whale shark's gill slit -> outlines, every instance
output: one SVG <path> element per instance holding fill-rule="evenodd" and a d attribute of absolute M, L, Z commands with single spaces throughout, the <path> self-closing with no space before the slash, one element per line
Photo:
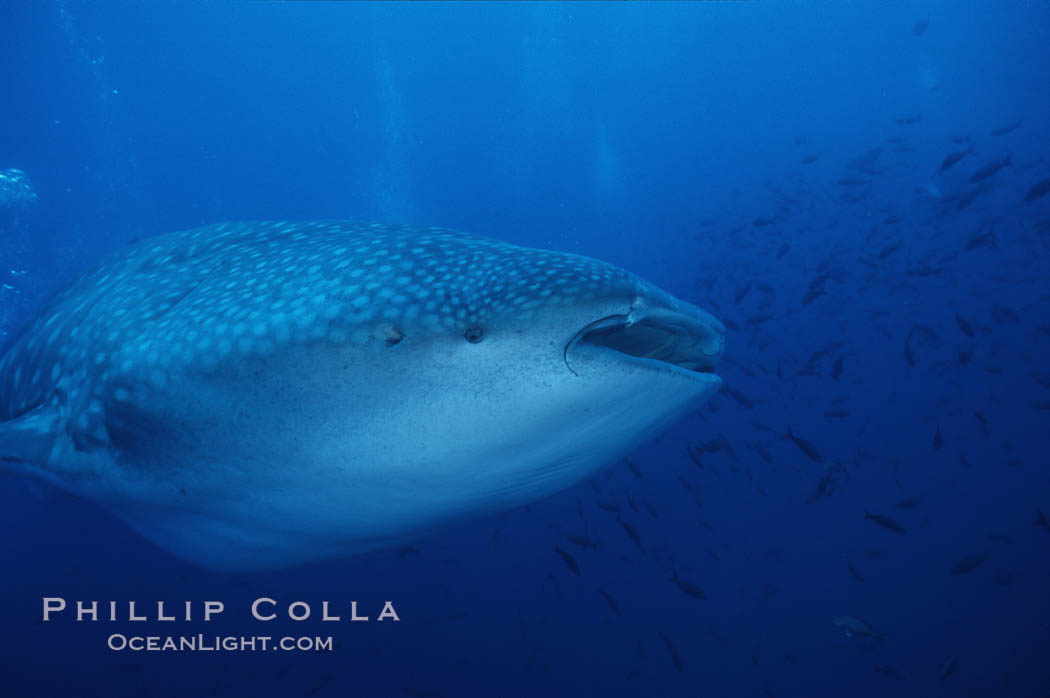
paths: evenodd
<path fill-rule="evenodd" d="M 155 321 L 159 320 L 165 315 L 169 313 L 182 303 L 207 280 L 207 275 L 206 277 L 191 283 L 189 287 L 174 294 L 170 297 L 160 303 L 157 307 L 153 309 L 152 315 L 145 318 L 146 320 Z"/>
<path fill-rule="evenodd" d="M 41 400 L 36 400 L 24 406 L 20 409 L 12 412 L 0 421 L 0 425 L 8 421 L 14 421 L 41 408 L 45 401 Z"/>
<path fill-rule="evenodd" d="M 579 332 L 565 347 L 565 364 L 575 373 L 568 361 L 569 350 L 579 343 L 610 349 L 631 358 L 661 362 L 695 373 L 713 373 L 718 356 L 705 353 L 705 328 L 691 326 L 688 322 L 676 323 L 673 317 L 645 317 L 630 323 L 625 315 L 613 315 L 592 323 Z"/>

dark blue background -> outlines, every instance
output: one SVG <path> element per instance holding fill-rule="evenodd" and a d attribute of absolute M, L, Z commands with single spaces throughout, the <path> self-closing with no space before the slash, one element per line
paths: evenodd
<path fill-rule="evenodd" d="M 587 483 L 530 507 L 427 538 L 402 558 L 394 551 L 272 574 L 237 577 L 200 571 L 158 551 L 93 506 L 9 477 L 0 481 L 0 654 L 8 695 L 534 696 L 538 695 L 1047 696 L 1050 688 L 1050 530 L 1032 526 L 1038 508 L 1050 513 L 1046 389 L 1050 340 L 1050 196 L 1025 203 L 1028 188 L 1050 175 L 1050 7 L 1046 2 L 550 4 L 95 3 L 15 0 L 0 9 L 0 169 L 17 166 L 31 176 L 40 200 L 28 211 L 0 210 L 0 329 L 9 335 L 58 284 L 133 238 L 224 220 L 343 217 L 446 226 L 526 244 L 589 254 L 627 267 L 724 318 L 732 329 L 722 374 L 730 388 L 670 432 L 631 456 L 643 479 L 619 463 Z M 145 624 L 138 632 L 335 635 L 337 653 L 213 655 L 109 653 L 103 639 L 131 624 L 39 623 L 41 596 L 91 600 L 224 600 L 228 611 L 214 624 Z M 290 602 L 359 599 L 366 609 L 394 599 L 400 624 L 249 623 L 246 606 L 260 594 Z M 831 622 L 841 614 L 864 618 L 886 639 L 847 638 Z M 646 546 L 641 552 L 600 502 L 619 504 Z M 789 427 L 815 444 L 828 463 L 817 465 L 783 435 Z M 981 183 L 968 181 L 977 168 L 1009 153 L 1013 163 Z M 900 536 L 864 519 L 865 510 L 894 516 L 908 531 Z M 703 587 L 707 600 L 692 599 L 670 580 L 672 570 Z M 585 532 L 603 542 L 601 551 L 580 550 L 564 537 Z M 950 572 L 960 557 L 986 553 L 986 562 L 967 574 Z M 945 155 L 972 146 L 975 151 L 945 173 L 937 172 Z M 552 550 L 556 544 L 576 557 L 583 574 L 575 577 Z M 826 473 L 836 481 L 831 495 L 806 502 Z M 809 283 L 822 277 L 824 295 L 804 304 Z M 994 245 L 967 246 L 972 237 L 992 232 Z M 959 330 L 956 313 L 975 326 L 972 340 Z M 699 468 L 686 449 L 707 445 Z M 677 669 L 661 633 L 672 642 L 683 664 Z M 894 506 L 910 495 L 922 497 L 915 509 Z M 954 656 L 955 672 L 941 680 L 941 666 Z M 598 590 L 619 601 L 617 616 Z M 722 434 L 733 453 L 710 442 Z"/>

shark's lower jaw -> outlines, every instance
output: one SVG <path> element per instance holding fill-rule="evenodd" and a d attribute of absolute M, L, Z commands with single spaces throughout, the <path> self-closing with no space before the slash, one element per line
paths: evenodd
<path fill-rule="evenodd" d="M 635 313 L 611 315 L 586 325 L 567 344 L 564 352 L 566 365 L 576 374 L 579 363 L 574 365 L 573 358 L 578 349 L 595 347 L 618 353 L 623 361 L 658 370 L 675 371 L 684 377 L 702 381 L 711 380 L 724 348 L 725 330 L 714 318 L 660 309 L 651 311 L 638 318 Z"/>

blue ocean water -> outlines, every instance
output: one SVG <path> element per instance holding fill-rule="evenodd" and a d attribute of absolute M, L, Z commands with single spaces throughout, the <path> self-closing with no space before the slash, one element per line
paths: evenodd
<path fill-rule="evenodd" d="M 434 534 L 393 550 L 263 574 L 222 574 L 199 569 L 152 546 L 97 506 L 7 474 L 0 481 L 0 649 L 5 695 L 504 696 L 1050 696 L 1050 526 L 1032 525 L 1050 512 L 1047 429 L 1050 424 L 1050 118 L 1050 4 L 1039 2 L 558 4 L 554 3 L 102 3 L 50 0 L 5 3 L 0 14 L 0 331 L 5 345 L 57 287 L 119 247 L 151 235 L 229 220 L 346 218 L 449 227 L 525 245 L 590 255 L 627 268 L 717 315 L 729 329 L 721 392 L 657 439 L 588 481 L 527 507 Z M 332 636 L 332 652 L 149 652 L 106 648 L 113 634 Z M 121 621 L 74 622 L 70 612 L 42 623 L 44 597 L 121 603 Z M 128 600 L 142 608 L 193 601 L 194 621 L 127 621 Z M 261 596 L 277 601 L 278 620 L 253 622 L 248 609 Z M 296 623 L 284 615 L 294 600 L 311 604 L 312 618 Z M 199 617 L 207 600 L 222 600 L 226 611 L 206 624 Z M 394 602 L 400 621 L 375 621 L 386 600 Z M 319 621 L 325 599 L 342 621 Z M 370 623 L 349 622 L 351 599 Z"/>

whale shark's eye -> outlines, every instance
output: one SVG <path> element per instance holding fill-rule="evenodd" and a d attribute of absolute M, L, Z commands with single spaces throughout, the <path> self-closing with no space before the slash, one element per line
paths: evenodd
<path fill-rule="evenodd" d="M 483 337 L 483 333 L 481 329 L 477 327 L 470 327 L 465 333 L 465 339 L 472 343 L 479 343 Z"/>

